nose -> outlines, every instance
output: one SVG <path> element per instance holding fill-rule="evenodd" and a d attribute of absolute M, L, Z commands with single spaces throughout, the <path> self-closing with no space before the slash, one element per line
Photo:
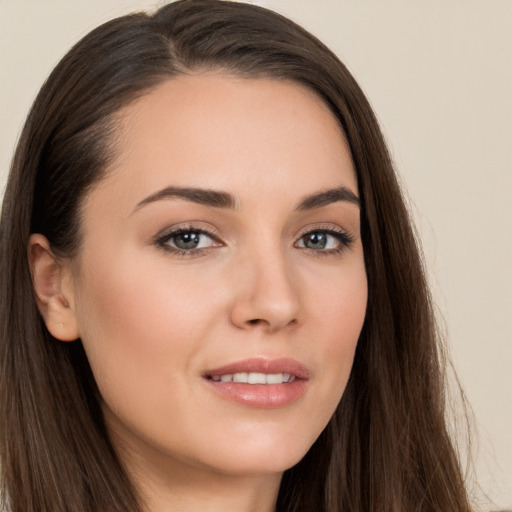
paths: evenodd
<path fill-rule="evenodd" d="M 255 255 L 249 260 L 245 259 L 238 273 L 234 276 L 236 281 L 234 284 L 235 296 L 231 312 L 232 323 L 240 329 L 262 329 L 270 334 L 294 325 L 299 322 L 300 306 L 298 284 L 292 268 L 283 255 L 277 254 L 267 255 Z"/>

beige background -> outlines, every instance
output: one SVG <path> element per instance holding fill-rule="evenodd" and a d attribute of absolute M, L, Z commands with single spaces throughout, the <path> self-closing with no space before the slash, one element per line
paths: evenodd
<path fill-rule="evenodd" d="M 438 306 L 443 313 L 454 362 L 476 417 L 480 443 L 475 443 L 477 480 L 495 504 L 482 504 L 482 510 L 512 508 L 512 333 L 512 209 L 509 198 L 512 193 L 512 0 L 404 0 L 400 1 L 358 0 L 269 0 L 262 3 L 298 21 L 330 45 L 354 73 L 373 104 L 388 139 L 400 173 L 412 199 L 412 206 L 425 246 L 426 259 Z M 157 1 L 129 0 L 0 0 L 0 186 L 3 190 L 10 158 L 27 110 L 43 80 L 67 49 L 80 37 L 106 19 L 131 11 L 153 7 Z"/>

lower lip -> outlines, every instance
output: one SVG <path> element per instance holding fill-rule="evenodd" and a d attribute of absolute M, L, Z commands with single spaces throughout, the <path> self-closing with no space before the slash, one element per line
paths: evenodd
<path fill-rule="evenodd" d="M 210 380 L 206 381 L 214 391 L 226 399 L 249 407 L 269 409 L 283 407 L 299 399 L 304 393 L 306 389 L 307 380 L 303 379 L 297 379 L 292 382 L 280 384 L 252 384 L 229 382 L 222 382 Z"/>

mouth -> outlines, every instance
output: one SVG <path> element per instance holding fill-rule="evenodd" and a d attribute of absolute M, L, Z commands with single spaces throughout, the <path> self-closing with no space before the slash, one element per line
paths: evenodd
<path fill-rule="evenodd" d="M 213 391 L 225 399 L 245 406 L 271 409 L 285 406 L 297 400 L 305 393 L 309 379 L 309 371 L 307 367 L 295 360 L 288 358 L 274 359 L 254 358 L 233 363 L 205 372 L 203 377 Z"/>
<path fill-rule="evenodd" d="M 295 380 L 296 376 L 289 373 L 279 373 L 269 374 L 253 372 L 242 372 L 238 373 L 208 376 L 206 377 L 216 382 L 230 382 L 250 384 L 280 384 L 292 382 Z"/>

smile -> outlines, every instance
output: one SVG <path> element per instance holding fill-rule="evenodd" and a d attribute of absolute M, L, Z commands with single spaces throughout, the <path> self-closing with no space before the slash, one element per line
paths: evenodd
<path fill-rule="evenodd" d="M 300 399 L 305 393 L 308 387 L 310 376 L 308 368 L 294 359 L 286 358 L 274 359 L 254 358 L 233 363 L 205 372 L 203 378 L 213 392 L 225 400 L 241 405 L 254 408 L 273 409 L 283 407 Z"/>
<path fill-rule="evenodd" d="M 282 384 L 292 382 L 295 380 L 295 375 L 287 373 L 280 373 L 270 374 L 251 372 L 240 372 L 242 373 L 226 374 L 219 376 L 212 376 L 211 380 L 218 382 L 228 382 L 252 384 Z"/>

